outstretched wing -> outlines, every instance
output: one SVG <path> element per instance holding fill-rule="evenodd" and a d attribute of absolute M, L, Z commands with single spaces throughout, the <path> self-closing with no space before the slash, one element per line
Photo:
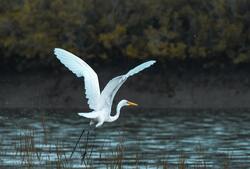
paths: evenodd
<path fill-rule="evenodd" d="M 137 73 L 138 73 L 143 70 L 149 67 L 155 63 L 157 61 L 152 60 L 141 64 L 134 68 L 130 70 L 127 74 L 116 77 L 109 81 L 108 83 L 103 90 L 101 94 L 101 100 L 104 100 L 107 105 L 111 106 L 115 95 L 124 82 L 126 81 L 128 77 L 132 76 Z"/>
<path fill-rule="evenodd" d="M 78 77 L 84 77 L 85 87 L 85 91 L 86 97 L 88 100 L 89 108 L 95 110 L 97 106 L 98 100 L 100 97 L 100 91 L 98 77 L 95 71 L 85 62 L 84 61 L 73 54 L 63 49 L 58 48 L 54 48 L 54 53 L 56 56 L 60 61 L 63 64 L 70 70 Z"/>

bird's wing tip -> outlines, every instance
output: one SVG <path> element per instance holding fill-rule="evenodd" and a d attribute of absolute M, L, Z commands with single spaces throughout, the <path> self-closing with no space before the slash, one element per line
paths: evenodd
<path fill-rule="evenodd" d="M 64 50 L 60 48 L 54 48 L 54 52 L 56 52 L 60 50 Z"/>
<path fill-rule="evenodd" d="M 148 61 L 151 65 L 156 63 L 156 60 L 151 60 L 149 61 Z"/>
<path fill-rule="evenodd" d="M 61 48 L 54 48 L 54 54 L 56 54 L 60 49 Z"/>

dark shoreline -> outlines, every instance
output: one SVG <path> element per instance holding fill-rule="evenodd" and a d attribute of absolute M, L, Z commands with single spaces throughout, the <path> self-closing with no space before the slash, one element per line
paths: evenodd
<path fill-rule="evenodd" d="M 137 102 L 141 108 L 179 109 L 250 109 L 250 82 L 249 71 L 225 71 L 210 73 L 200 71 L 196 73 L 194 70 L 190 70 L 179 72 L 171 70 L 158 74 L 155 68 L 151 71 L 147 70 L 129 79 L 122 87 L 117 94 L 114 104 L 116 105 L 118 101 L 124 98 L 130 100 Z M 66 70 L 60 71 L 55 71 L 51 73 L 47 70 L 19 73 L 9 72 L 0 74 L 0 109 L 5 110 L 10 109 L 33 109 L 37 110 L 52 109 L 79 110 L 89 111 L 84 94 L 83 80 L 77 78 L 70 72 Z M 101 83 L 101 90 L 110 79 L 127 71 L 121 70 L 118 68 L 107 68 L 101 71 L 99 70 L 96 71 L 99 77 L 100 85 Z"/>

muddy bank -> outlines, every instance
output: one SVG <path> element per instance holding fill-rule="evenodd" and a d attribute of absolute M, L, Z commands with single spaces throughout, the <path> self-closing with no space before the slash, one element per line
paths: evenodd
<path fill-rule="evenodd" d="M 210 74 L 206 73 L 193 73 L 188 72 L 176 73 L 171 72 L 159 74 L 154 71 L 152 72 L 146 71 L 129 79 L 122 87 L 115 98 L 115 104 L 123 98 L 137 102 L 141 108 L 178 108 L 213 109 L 250 108 L 250 80 L 248 72 L 232 72 L 214 73 Z M 22 73 L 0 73 L 0 109 L 13 109 L 17 108 L 30 109 L 71 109 L 88 110 L 84 93 L 83 81 L 75 77 L 72 73 L 65 70 L 60 72 L 38 71 Z M 102 89 L 107 82 L 113 77 L 120 74 L 125 71 L 109 69 L 100 71 L 97 70 Z"/>

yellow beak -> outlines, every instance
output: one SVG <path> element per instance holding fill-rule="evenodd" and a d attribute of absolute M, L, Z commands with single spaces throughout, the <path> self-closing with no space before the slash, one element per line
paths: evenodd
<path fill-rule="evenodd" d="M 139 105 L 133 102 L 128 101 L 128 106 L 137 106 Z"/>

